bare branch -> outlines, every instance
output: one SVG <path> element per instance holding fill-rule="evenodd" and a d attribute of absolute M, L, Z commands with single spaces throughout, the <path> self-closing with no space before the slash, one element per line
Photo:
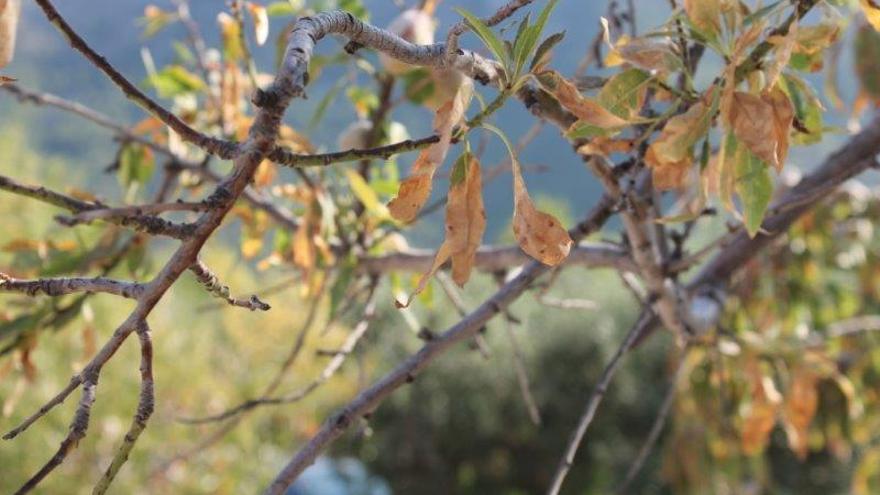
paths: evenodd
<path fill-rule="evenodd" d="M 67 225 L 73 225 L 85 223 L 89 223 L 95 220 L 123 219 L 127 217 L 137 217 L 145 215 L 154 215 L 166 212 L 175 211 L 182 211 L 195 212 L 207 210 L 208 205 L 202 202 L 196 203 L 179 201 L 177 202 L 148 204 L 110 208 L 95 209 L 76 214 L 64 220 L 63 223 Z"/>
<path fill-rule="evenodd" d="M 136 282 L 126 282 L 102 277 L 88 278 L 68 277 L 60 278 L 48 278 L 32 280 L 26 280 L 16 279 L 0 272 L 0 292 L 20 292 L 32 296 L 42 293 L 49 296 L 59 296 L 78 292 L 101 293 L 111 294 L 131 299 L 137 299 L 144 291 L 144 285 Z"/>
<path fill-rule="evenodd" d="M 155 403 L 153 371 L 152 372 L 153 349 L 149 328 L 144 321 L 136 331 L 139 338 L 141 349 L 141 362 L 140 366 L 141 386 L 139 402 L 130 427 L 122 443 L 113 458 L 105 473 L 93 490 L 93 495 L 101 495 L 105 493 L 113 480 L 127 460 L 140 435 L 146 427 L 147 422 L 154 411 Z"/>
<path fill-rule="evenodd" d="M 291 167 L 326 166 L 336 163 L 380 158 L 387 159 L 394 155 L 411 151 L 419 150 L 438 142 L 440 138 L 436 134 L 427 137 L 415 140 L 410 139 L 396 143 L 372 148 L 360 149 L 354 149 L 323 154 L 297 154 L 283 148 L 277 148 L 269 155 L 269 159 L 278 164 Z"/>
<path fill-rule="evenodd" d="M 591 268 L 606 267 L 621 270 L 636 270 L 632 260 L 624 250 L 608 244 L 590 243 L 582 243 L 573 247 L 565 261 L 565 266 L 579 265 Z M 406 271 L 423 272 L 430 268 L 435 253 L 429 250 L 415 249 L 408 250 L 390 254 L 361 258 L 358 263 L 358 269 L 368 273 L 386 273 L 396 271 Z M 527 264 L 532 260 L 516 246 L 484 246 L 478 250 L 474 266 L 488 272 L 492 272 Z"/>
<path fill-rule="evenodd" d="M 5 176 L 0 176 L 0 189 L 37 200 L 58 207 L 68 210 L 75 214 L 97 210 L 107 209 L 102 204 L 83 201 L 48 189 L 42 186 L 25 185 Z M 194 225 L 176 223 L 153 216 L 143 215 L 120 217 L 111 217 L 104 219 L 110 223 L 131 228 L 137 231 L 153 235 L 162 235 L 178 239 L 185 239 L 191 235 L 194 229 Z M 56 218 L 63 225 L 66 217 Z"/>

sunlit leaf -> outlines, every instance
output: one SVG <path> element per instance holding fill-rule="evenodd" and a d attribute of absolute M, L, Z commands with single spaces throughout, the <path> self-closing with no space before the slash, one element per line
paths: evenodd
<path fill-rule="evenodd" d="M 0 3 L 0 68 L 5 67 L 12 59 L 15 51 L 16 35 L 20 12 L 20 0 L 5 0 Z"/>
<path fill-rule="evenodd" d="M 269 33 L 269 23 L 267 9 L 262 5 L 252 2 L 247 2 L 247 7 L 253 21 L 255 39 L 258 45 L 261 46 L 267 41 Z"/>
<path fill-rule="evenodd" d="M 875 30 L 880 31 L 880 4 L 878 4 L 876 0 L 860 0 L 860 5 L 868 22 L 873 26 Z"/>

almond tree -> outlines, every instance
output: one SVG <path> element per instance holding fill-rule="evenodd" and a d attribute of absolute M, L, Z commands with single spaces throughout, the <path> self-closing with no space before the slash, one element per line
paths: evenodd
<path fill-rule="evenodd" d="M 804 457 L 823 379 L 849 383 L 849 399 L 877 405 L 866 378 L 874 368 L 837 369 L 833 339 L 854 339 L 876 324 L 870 315 L 842 310 L 836 320 L 814 319 L 809 333 L 782 332 L 798 352 L 768 347 L 768 324 L 788 328 L 798 316 L 786 303 L 767 307 L 757 297 L 767 266 L 780 271 L 840 258 L 839 245 L 793 257 L 794 243 L 811 232 L 802 219 L 818 222 L 834 207 L 847 210 L 843 218 L 875 220 L 864 212 L 877 210 L 877 198 L 861 199 L 847 182 L 878 165 L 880 121 L 874 114 L 859 126 L 861 112 L 879 100 L 880 7 L 870 0 L 855 2 L 796 0 L 755 4 L 725 0 L 672 0 L 670 18 L 646 34 L 634 32 L 639 6 L 613 1 L 579 73 L 569 77 L 553 68 L 552 55 L 565 33 L 544 33 L 557 1 L 512 0 L 484 19 L 459 7 L 460 21 L 435 43 L 434 9 L 455 7 L 428 0 L 403 12 L 386 30 L 366 22 L 367 10 L 355 2 L 343 2 L 350 10 L 313 11 L 297 2 L 258 3 L 235 0 L 217 17 L 223 43 L 219 52 L 208 47 L 184 0 L 169 7 L 149 6 L 141 20 L 148 36 L 173 23 L 183 23 L 189 34 L 181 63 L 148 68 L 147 90 L 132 82 L 80 36 L 50 0 L 34 0 L 60 35 L 148 116 L 134 125 L 118 122 L 84 105 L 19 84 L 13 74 L 2 74 L 2 90 L 25 103 L 56 107 L 107 129 L 120 144 L 113 164 L 127 201 L 113 205 L 98 199 L 102 192 L 62 192 L 0 176 L 0 189 L 58 207 L 61 225 L 101 224 L 102 234 L 93 245 L 70 250 L 47 239 L 17 246 L 67 260 L 71 276 L 47 276 L 40 267 L 21 260 L 0 272 L 0 292 L 44 297 L 4 314 L 0 354 L 17 356 L 24 364 L 41 331 L 78 319 L 85 300 L 98 292 L 135 300 L 136 307 L 66 387 L 3 437 L 11 441 L 79 390 L 79 403 L 57 452 L 17 492 L 28 493 L 65 460 L 87 434 L 100 376 L 123 342 L 135 334 L 141 347 L 141 396 L 129 430 L 93 493 L 105 493 L 146 428 L 154 407 L 150 313 L 181 276 L 193 276 L 210 294 L 233 306 L 272 313 L 261 295 L 238 297 L 200 257 L 203 248 L 230 215 L 242 221 L 241 254 L 265 269 L 295 268 L 298 283 L 315 301 L 327 300 L 331 319 L 347 305 L 362 306 L 362 318 L 320 374 L 304 389 L 281 394 L 281 378 L 295 365 L 303 334 L 262 396 L 193 423 L 225 422 L 195 450 L 206 448 L 259 408 L 302 401 L 334 375 L 367 331 L 377 308 L 412 306 L 435 280 L 462 311 L 460 321 L 442 332 L 425 334 L 423 347 L 356 395 L 294 452 L 265 493 L 280 494 L 337 439 L 456 344 L 470 339 L 480 346 L 484 326 L 524 294 L 551 283 L 559 272 L 575 265 L 618 270 L 632 285 L 642 312 L 588 397 L 546 492 L 558 493 L 625 354 L 664 328 L 674 336 L 681 362 L 655 425 L 621 488 L 634 479 L 674 407 L 684 414 L 718 415 L 692 386 L 716 372 L 714 350 L 742 371 L 732 434 L 720 423 L 716 432 L 745 453 L 761 452 L 777 420 L 784 426 L 792 450 Z M 533 202 L 517 155 L 528 142 L 512 143 L 492 116 L 505 105 L 524 105 L 538 124 L 556 126 L 605 191 L 578 223 L 567 226 Z M 781 181 L 791 147 L 824 140 L 823 104 L 803 74 L 821 70 L 847 32 L 852 30 L 860 93 L 853 107 L 853 129 L 843 145 L 797 180 Z M 351 87 L 347 94 L 360 118 L 341 135 L 339 151 L 319 152 L 304 133 L 285 124 L 284 114 L 328 64 L 346 65 L 375 84 L 373 90 Z M 485 245 L 483 185 L 508 169 L 513 176 L 512 227 L 515 246 Z M 172 239 L 178 247 L 162 267 L 137 280 L 114 279 L 116 267 L 133 259 L 158 238 Z M 434 253 L 410 248 L 402 235 L 428 212 L 446 206 L 444 240 Z M 425 105 L 434 115 L 433 134 L 416 138 L 401 136 L 393 112 L 401 104 Z M 475 270 L 501 274 L 498 291 L 469 311 L 456 298 Z M 278 37 L 283 49 L 273 77 L 263 73 L 252 55 L 270 36 L 270 17 L 289 22 Z M 19 0 L 0 0 L 0 69 L 14 53 Z M 390 273 L 419 272 L 422 276 L 393 301 L 376 298 L 377 288 Z M 485 169 L 476 137 L 502 140 L 510 155 L 502 170 Z M 540 412 L 530 394 L 527 367 L 518 359 L 517 374 L 530 416 L 539 424 Z M 621 223 L 621 243 L 586 241 L 616 216 Z M 693 229 L 711 223 L 727 225 L 725 234 L 705 245 L 696 245 Z M 345 53 L 334 57 L 314 56 L 315 47 L 331 35 L 345 40 Z M 696 74 L 706 53 L 723 60 L 723 67 L 703 84 Z M 389 158 L 416 153 L 407 176 L 399 181 Z M 449 188 L 442 202 L 431 203 L 434 177 L 448 173 Z M 458 47 L 461 36 L 475 36 L 483 45 L 475 52 Z M 280 179 L 281 168 L 294 169 L 296 181 Z M 606 68 L 607 77 L 584 75 L 595 66 Z M 777 390 L 773 362 L 785 369 Z M 869 277 L 877 264 L 857 264 Z M 229 173 L 219 172 L 222 160 L 233 163 Z M 839 102 L 833 83 L 825 97 Z M 873 236 L 851 242 L 863 248 Z"/>

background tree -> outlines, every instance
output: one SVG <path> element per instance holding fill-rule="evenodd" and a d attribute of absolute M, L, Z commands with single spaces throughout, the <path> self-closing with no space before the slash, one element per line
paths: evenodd
<path fill-rule="evenodd" d="M 147 38 L 179 25 L 184 36 L 167 63 L 141 51 L 147 78 L 133 83 L 48 0 L 34 0 L 38 11 L 91 66 L 149 115 L 131 126 L 82 104 L 18 84 L 14 63 L 0 82 L 4 91 L 22 102 L 54 107 L 109 130 L 115 137 L 112 164 L 117 184 L 97 180 L 88 190 L 66 183 L 67 163 L 3 169 L 0 188 L 10 194 L 0 291 L 12 293 L 0 316 L 4 416 L 10 417 L 8 488 L 25 494 L 40 485 L 69 488 L 53 471 L 77 463 L 90 466 L 76 481 L 102 494 L 116 481 L 140 490 L 282 492 L 350 429 L 343 452 L 355 453 L 400 491 L 610 491 L 739 492 L 819 489 L 872 493 L 878 481 L 875 327 L 875 194 L 850 180 L 878 165 L 880 121 L 866 110 L 878 100 L 880 8 L 875 3 L 805 0 L 754 3 L 719 0 L 669 2 L 666 22 L 644 27 L 636 21 L 645 7 L 611 1 L 574 75 L 563 75 L 552 56 L 566 45 L 565 33 L 546 29 L 558 2 L 509 1 L 483 18 L 457 7 L 457 24 L 439 33 L 433 16 L 452 5 L 429 1 L 405 7 L 386 30 L 369 24 L 369 9 L 357 2 L 233 2 L 216 15 L 219 49 L 211 47 L 185 1 L 146 6 L 140 23 Z M 554 126 L 604 191 L 581 221 L 571 221 L 557 203 L 532 199 L 520 158 L 545 123 Z M 343 92 L 355 115 L 329 152 L 308 137 Z M 73 377 L 59 391 L 39 394 L 37 372 L 62 377 L 71 360 L 69 338 L 46 333 L 76 325 L 83 328 Z M 21 5 L 0 0 L 0 67 L 12 60 Z M 339 82 L 317 95 L 309 123 L 296 122 L 285 110 L 328 72 L 342 73 Z M 850 44 L 860 88 L 848 106 L 836 84 L 842 49 Z M 522 104 L 537 124 L 515 144 L 508 138 L 499 111 Z M 22 434 L 67 401 L 71 416 L 58 439 Z M 794 174 L 793 147 L 839 142 L 835 152 Z M 510 234 L 498 244 L 484 243 L 492 219 L 484 210 L 506 199 Z M 216 264 L 236 256 L 248 262 L 232 287 L 254 286 L 254 295 L 238 296 Z M 634 397 L 615 397 L 615 376 L 631 351 L 644 357 L 621 381 Z M 117 419 L 90 436 L 105 406 L 134 411 L 127 428 Z M 196 284 L 238 312 L 192 307 Z M 225 333 L 192 335 L 187 319 L 205 312 Z M 32 200 L 55 208 L 54 226 L 21 215 Z M 258 471 L 234 465 L 222 445 L 259 456 Z M 486 202 L 482 193 L 509 169 L 512 192 Z M 9 162 L 35 163 L 13 135 L 2 147 Z M 259 54 L 273 33 L 277 36 L 274 75 L 267 75 Z M 831 105 L 850 114 L 845 140 L 824 113 Z M 588 431 L 611 450 L 585 446 L 598 465 L 576 462 Z M 302 402 L 315 420 L 290 422 L 284 406 Z M 166 362 L 171 376 L 199 381 L 164 386 L 154 367 Z M 486 167 L 486 150 L 500 142 L 506 156 L 499 166 Z M 410 134 L 425 110 L 434 115 L 429 130 L 413 139 Z M 357 488 L 382 491 L 385 485 L 360 471 Z M 616 413 L 590 430 L 605 398 Z M 517 326 L 537 326 L 555 335 L 524 338 Z M 156 387 L 179 388 L 165 411 Z M 631 426 L 641 433 L 617 444 L 613 431 Z M 423 237 L 437 240 L 435 252 L 408 246 Z M 213 449 L 221 450 L 202 471 L 191 464 Z M 349 360 L 358 362 L 347 383 L 335 377 Z M 226 236 L 214 235 L 228 217 L 241 226 Z M 169 341 L 154 344 L 152 328 L 162 325 Z M 406 322 L 411 334 L 376 332 Z M 168 448 L 178 430 L 193 444 Z M 408 173 L 399 173 L 397 159 L 412 154 Z M 594 21 L 586 17 L 562 24 L 572 30 Z M 444 227 L 425 216 L 445 208 Z M 812 88 L 824 69 L 824 94 Z M 561 312 L 595 310 L 591 319 Z M 99 328 L 116 327 L 99 345 Z M 535 303 L 513 305 L 526 292 Z M 582 332 L 585 320 L 601 332 Z M 433 183 L 448 178 L 447 192 Z"/>

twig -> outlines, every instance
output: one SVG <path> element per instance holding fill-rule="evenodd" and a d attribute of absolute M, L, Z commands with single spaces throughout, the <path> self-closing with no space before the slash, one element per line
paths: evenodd
<path fill-rule="evenodd" d="M 34 186 L 22 184 L 8 177 L 0 176 L 0 189 L 9 192 L 27 197 L 61 208 L 66 209 L 75 214 L 96 210 L 103 210 L 107 208 L 102 204 L 83 201 L 48 189 L 42 186 Z M 121 217 L 112 217 L 105 219 L 109 223 L 132 228 L 137 231 L 153 235 L 162 235 L 182 240 L 190 237 L 195 229 L 194 225 L 176 223 L 153 216 L 143 215 Z M 63 224 L 66 217 L 61 217 L 57 219 Z"/>
<path fill-rule="evenodd" d="M 199 283 L 203 285 L 205 289 L 216 297 L 223 299 L 230 305 L 247 308 L 253 311 L 257 310 L 264 311 L 271 309 L 271 306 L 262 301 L 255 295 L 247 299 L 242 299 L 231 296 L 229 287 L 221 283 L 218 276 L 211 271 L 201 260 L 198 260 L 190 266 L 189 270 L 194 273 Z"/>
<path fill-rule="evenodd" d="M 623 481 L 617 490 L 617 493 L 627 493 L 629 486 L 635 479 L 643 466 L 646 459 L 655 446 L 665 425 L 676 396 L 678 384 L 684 375 L 684 371 L 686 367 L 687 351 L 685 351 L 680 359 L 670 382 L 669 387 L 658 411 L 649 433 L 629 469 Z"/>
<path fill-rule="evenodd" d="M 93 490 L 93 495 L 101 495 L 105 493 L 123 465 L 124 465 L 140 435 L 146 427 L 147 422 L 154 411 L 155 403 L 153 369 L 152 371 L 153 349 L 149 328 L 144 321 L 136 331 L 139 338 L 141 350 L 141 362 L 140 367 L 141 385 L 139 402 L 130 427 L 106 471 Z"/>
<path fill-rule="evenodd" d="M 137 299 L 145 291 L 145 285 L 134 282 L 127 282 L 101 277 L 89 278 L 69 277 L 28 280 L 16 279 L 0 272 L 0 292 L 20 292 L 32 296 L 42 293 L 49 296 L 58 296 L 80 292 L 99 293 L 106 293 L 130 299 Z"/>
<path fill-rule="evenodd" d="M 386 273 L 396 271 L 408 271 L 423 272 L 430 268 L 434 255 L 434 251 L 412 248 L 405 251 L 383 255 L 361 257 L 358 263 L 358 269 L 365 273 Z M 572 247 L 570 252 L 564 263 L 568 265 L 579 265 L 589 267 L 610 267 L 621 270 L 636 270 L 632 260 L 625 251 L 612 245 L 596 243 L 582 243 Z M 474 266 L 482 271 L 492 272 L 527 264 L 532 260 L 516 246 L 484 246 L 478 250 Z"/>
<path fill-rule="evenodd" d="M 511 0 L 500 8 L 491 16 L 482 20 L 484 24 L 490 27 L 497 25 L 514 14 L 519 9 L 531 3 L 534 0 Z M 469 26 L 464 21 L 460 21 L 449 30 L 446 43 L 447 47 L 447 52 L 451 57 L 458 49 L 458 38 L 468 30 Z"/>
<path fill-rule="evenodd" d="M 112 208 L 94 209 L 80 213 L 78 213 L 64 221 L 65 225 L 74 225 L 84 223 L 89 223 L 95 220 L 121 219 L 128 217 L 137 217 L 145 215 L 153 215 L 171 211 L 185 211 L 194 212 L 203 211 L 209 208 L 207 204 L 200 202 L 195 203 L 179 201 L 179 202 L 162 203 L 128 206 Z"/>
<path fill-rule="evenodd" d="M 400 142 L 372 148 L 348 150 L 322 154 L 297 154 L 283 148 L 278 148 L 271 153 L 269 158 L 277 164 L 291 167 L 326 166 L 337 163 L 379 158 L 386 159 L 398 154 L 422 149 L 439 141 L 439 136 L 433 135 L 415 140 L 410 139 Z"/>
<path fill-rule="evenodd" d="M 548 490 L 548 495 L 556 495 L 559 491 L 569 470 L 573 464 L 575 455 L 579 448 L 586 432 L 592 421 L 610 383 L 620 366 L 622 357 L 627 353 L 642 332 L 647 328 L 651 321 L 653 314 L 649 311 L 643 310 L 638 320 L 628 332 L 619 348 L 606 366 L 588 398 L 585 408 L 571 437 Z"/>
<path fill-rule="evenodd" d="M 512 327 L 512 322 L 510 316 L 506 315 L 503 319 L 503 325 L 506 335 L 511 346 L 515 372 L 522 399 L 531 420 L 536 425 L 541 425 L 541 420 L 540 411 L 531 393 L 528 374 L 523 354 Z"/>

